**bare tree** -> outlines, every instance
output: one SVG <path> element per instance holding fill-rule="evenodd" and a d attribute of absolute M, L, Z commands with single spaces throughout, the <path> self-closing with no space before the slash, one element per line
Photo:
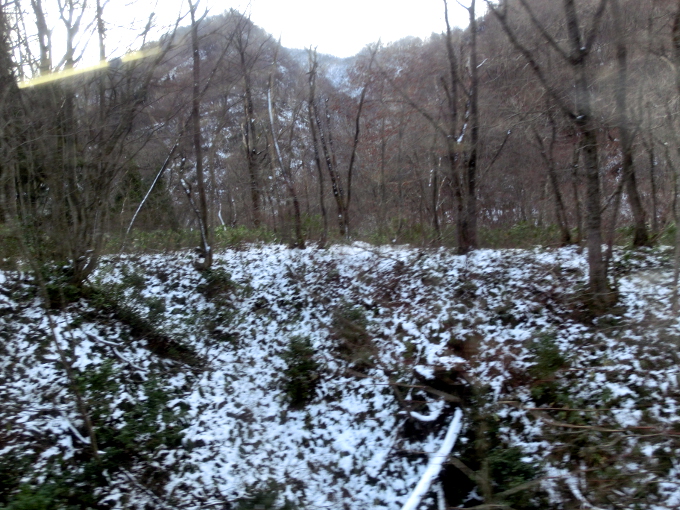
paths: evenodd
<path fill-rule="evenodd" d="M 18 203 L 17 219 L 23 227 L 23 234 L 39 259 L 65 261 L 72 284 L 81 284 L 97 265 L 109 224 L 112 203 L 129 166 L 129 161 L 145 144 L 152 135 L 143 129 L 141 118 L 157 67 L 164 57 L 172 40 L 170 36 L 164 43 L 154 46 L 158 51 L 148 51 L 149 58 L 116 65 L 104 66 L 97 72 L 72 76 L 58 73 L 49 74 L 49 79 L 21 90 L 16 103 L 26 122 L 16 149 L 23 153 L 21 176 L 17 175 L 14 180 L 18 195 L 26 198 Z M 67 33 L 65 53 L 62 60 L 64 71 L 72 70 L 78 58 L 76 40 L 84 20 L 87 3 L 66 0 L 60 4 L 60 19 Z M 43 40 L 47 42 L 44 13 L 38 0 L 32 6 Z M 45 43 L 41 52 L 40 73 L 47 75 L 52 49 Z M 101 8 L 96 14 L 103 25 Z M 100 51 L 104 51 L 101 38 Z"/>
<path fill-rule="evenodd" d="M 352 140 L 352 145 L 347 168 L 346 187 L 343 186 L 343 181 L 338 168 L 333 136 L 332 120 L 328 106 L 328 98 L 324 99 L 324 109 L 321 113 L 315 97 L 310 97 L 312 114 L 316 129 L 314 133 L 318 135 L 324 162 L 331 181 L 331 186 L 337 208 L 339 232 L 341 236 L 349 235 L 349 208 L 352 197 L 352 181 L 361 130 L 361 118 L 368 88 L 372 78 L 370 71 L 380 45 L 376 45 L 369 50 L 369 60 L 366 73 L 366 77 L 360 95 L 356 115 L 354 119 L 354 130 Z M 316 75 L 310 82 L 311 91 L 315 91 Z M 313 63 L 312 67 L 316 73 L 317 66 Z M 322 113 L 324 121 L 322 123 Z"/>
<path fill-rule="evenodd" d="M 198 32 L 199 20 L 196 19 L 196 10 L 199 3 L 189 0 L 189 4 L 191 20 L 191 39 L 193 68 L 191 124 L 192 128 L 192 138 L 195 160 L 196 178 L 199 198 L 198 219 L 202 242 L 201 255 L 203 260 L 200 264 L 200 269 L 209 269 L 212 264 L 212 230 L 208 221 L 209 215 L 203 167 L 203 154 L 200 119 L 200 81 L 201 77 L 200 70 L 200 54 Z"/>
<path fill-rule="evenodd" d="M 326 245 L 328 234 L 328 222 L 324 196 L 325 192 L 324 187 L 324 175 L 319 150 L 319 143 L 317 130 L 317 126 L 315 120 L 316 88 L 316 81 L 318 65 L 316 50 L 308 49 L 309 63 L 308 81 L 309 85 L 309 97 L 307 102 L 308 112 L 308 119 L 315 164 L 317 171 L 319 183 L 319 201 L 323 224 L 322 236 L 318 243 L 322 248 Z"/>
<path fill-rule="evenodd" d="M 44 10 L 42 4 L 42 0 L 31 0 L 32 7 L 36 20 L 36 25 L 38 34 L 38 41 L 40 49 L 40 73 L 44 75 L 52 70 L 52 55 L 51 32 L 48 28 Z"/>
<path fill-rule="evenodd" d="M 254 64 L 257 60 L 264 45 L 269 39 L 262 42 L 253 54 L 249 54 L 251 44 L 252 24 L 248 18 L 241 15 L 238 25 L 235 40 L 243 82 L 243 109 L 244 113 L 242 129 L 244 150 L 246 155 L 248 172 L 250 183 L 250 191 L 252 206 L 253 226 L 259 227 L 262 220 L 262 196 L 260 168 L 263 150 L 258 147 L 258 143 L 261 136 L 256 121 L 253 94 L 252 72 Z"/>
<path fill-rule="evenodd" d="M 611 8 L 613 16 L 618 74 L 615 93 L 617 112 L 617 124 L 620 137 L 623 177 L 630 206 L 633 214 L 635 230 L 633 242 L 633 246 L 644 246 L 649 244 L 649 237 L 645 215 L 637 185 L 633 157 L 633 134 L 628 112 L 627 96 L 628 92 L 628 51 L 625 39 L 624 20 L 620 0 L 611 0 Z"/>
<path fill-rule="evenodd" d="M 420 104 L 383 70 L 383 76 L 388 79 L 402 99 L 423 116 L 434 128 L 445 142 L 449 172 L 448 180 L 451 186 L 456 212 L 457 241 L 459 253 L 464 254 L 478 247 L 477 230 L 477 174 L 479 158 L 479 80 L 477 56 L 477 35 L 476 4 L 474 0 L 467 9 L 470 17 L 470 41 L 468 51 L 469 58 L 467 67 L 469 79 L 469 87 L 465 88 L 461 75 L 460 62 L 455 48 L 453 33 L 449 19 L 448 1 L 444 0 L 444 10 L 446 26 L 444 37 L 447 61 L 445 73 L 439 78 L 446 98 L 445 111 L 442 116 L 430 112 L 424 105 Z M 465 113 L 460 116 L 461 92 L 464 97 Z M 465 139 L 470 139 L 466 148 L 464 143 Z M 464 168 L 461 176 L 461 161 Z"/>
<path fill-rule="evenodd" d="M 479 110 L 479 91 L 480 87 L 477 42 L 478 31 L 476 13 L 476 0 L 470 0 L 470 6 L 466 8 L 469 14 L 469 31 L 470 35 L 469 56 L 469 89 L 467 93 L 469 101 L 469 120 L 470 140 L 465 162 L 466 170 L 466 188 L 463 196 L 466 202 L 465 211 L 461 225 L 461 251 L 469 251 L 478 247 L 477 230 L 477 175 L 479 144 L 480 121 Z M 447 40 L 450 40 L 450 29 L 447 12 L 446 20 L 447 26 Z"/>
<path fill-rule="evenodd" d="M 18 209 L 16 184 L 19 171 L 19 156 L 18 151 L 21 129 L 19 112 L 20 96 L 14 73 L 15 64 L 12 60 L 9 36 L 10 27 L 4 9 L 0 9 L 0 170 L 0 221 L 9 227 L 14 235 L 18 235 L 16 221 L 18 217 Z"/>
<path fill-rule="evenodd" d="M 300 205 L 296 188 L 291 168 L 291 162 L 293 158 L 292 151 L 292 143 L 288 142 L 289 152 L 286 163 L 284 160 L 280 146 L 274 118 L 274 109 L 272 97 L 273 93 L 274 70 L 277 65 L 277 59 L 275 53 L 273 69 L 270 73 L 267 93 L 268 101 L 268 109 L 272 141 L 275 151 L 275 157 L 280 170 L 287 190 L 293 202 L 295 229 L 295 246 L 298 248 L 305 248 L 305 242 L 302 230 L 302 223 Z M 294 109 L 289 129 L 291 139 L 301 105 Z"/>
<path fill-rule="evenodd" d="M 509 16 L 508 2 L 504 2 L 501 6 L 494 5 L 490 0 L 486 0 L 491 11 L 499 21 L 511 43 L 524 58 L 547 93 L 572 122 L 582 138 L 582 154 L 584 163 L 587 192 L 586 197 L 587 214 L 586 219 L 590 294 L 595 308 L 605 309 L 616 299 L 608 284 L 606 266 L 602 251 L 602 237 L 600 174 L 598 131 L 593 112 L 592 85 L 587 66 L 607 4 L 607 0 L 600 0 L 588 26 L 584 28 L 581 23 L 575 0 L 562 0 L 566 30 L 567 49 L 556 40 L 534 14 L 528 0 L 517 0 L 530 18 L 531 24 L 545 42 L 571 71 L 573 87 L 573 103 L 567 100 L 562 94 L 557 84 L 551 82 L 534 52 L 521 42 L 519 35 L 512 25 Z"/>
<path fill-rule="evenodd" d="M 555 203 L 555 215 L 560 233 L 562 245 L 567 245 L 571 243 L 571 235 L 568 224 L 566 210 L 563 197 L 560 188 L 554 153 L 554 150 L 557 139 L 557 126 L 552 109 L 548 105 L 547 110 L 547 116 L 550 129 L 550 137 L 547 146 L 535 128 L 533 133 L 539 147 L 540 153 L 548 172 L 548 179 L 554 195 Z"/>
<path fill-rule="evenodd" d="M 680 223 L 680 207 L 678 204 L 678 199 L 680 191 L 680 171 L 676 167 L 675 172 L 674 201 L 675 205 L 674 209 L 675 215 L 676 236 L 675 241 L 674 268 L 673 281 L 672 308 L 675 313 L 678 309 L 678 296 L 679 292 L 678 288 L 680 277 L 680 228 L 677 227 Z M 672 34 L 672 56 L 673 58 L 672 63 L 675 76 L 675 83 L 678 93 L 680 93 L 680 0 L 677 0 L 677 9 L 674 16 Z M 680 155 L 680 144 L 677 149 Z"/>

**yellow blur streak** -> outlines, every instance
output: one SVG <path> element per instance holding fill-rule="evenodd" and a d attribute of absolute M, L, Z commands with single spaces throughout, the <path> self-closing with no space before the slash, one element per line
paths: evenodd
<path fill-rule="evenodd" d="M 110 61 L 104 60 L 94 65 L 80 68 L 73 68 L 46 74 L 27 80 L 19 82 L 18 87 L 23 88 L 38 86 L 54 81 L 68 78 L 79 75 L 97 71 L 110 67 Z M 147 50 L 137 51 L 128 53 L 119 59 L 123 63 L 127 63 L 144 58 L 157 55 L 161 50 L 157 47 Z"/>
<path fill-rule="evenodd" d="M 109 67 L 109 61 L 102 61 L 95 65 L 82 68 L 73 68 L 47 74 L 28 80 L 23 81 L 18 84 L 19 88 L 24 88 L 41 85 L 54 81 L 95 71 Z"/>

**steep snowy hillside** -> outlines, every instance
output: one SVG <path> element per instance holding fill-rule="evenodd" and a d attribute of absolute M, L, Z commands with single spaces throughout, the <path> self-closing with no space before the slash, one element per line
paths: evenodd
<path fill-rule="evenodd" d="M 675 508 L 680 504 L 678 350 L 680 323 L 669 311 L 670 277 L 666 252 L 618 252 L 614 264 L 621 304 L 608 316 L 594 318 L 582 302 L 586 261 L 575 249 L 478 251 L 463 257 L 442 249 L 378 248 L 358 244 L 325 250 L 292 250 L 279 246 L 251 246 L 218 254 L 212 271 L 197 273 L 189 253 L 120 257 L 105 261 L 82 294 L 60 283 L 55 269 L 46 288 L 53 303 L 65 303 L 45 314 L 32 277 L 24 273 L 0 272 L 0 508 L 202 508 L 400 509 L 418 483 L 432 455 L 439 449 L 456 409 L 464 411 L 463 431 L 443 469 L 419 508 L 471 507 L 482 504 L 518 508 Z"/>
<path fill-rule="evenodd" d="M 349 81 L 349 71 L 356 62 L 356 57 L 350 57 L 342 58 L 326 54 L 318 54 L 317 58 L 321 68 L 323 77 L 327 79 L 337 90 L 347 93 L 351 91 L 351 87 Z M 309 55 L 308 50 L 287 48 L 287 50 L 290 55 L 298 64 L 303 69 L 309 69 Z"/>

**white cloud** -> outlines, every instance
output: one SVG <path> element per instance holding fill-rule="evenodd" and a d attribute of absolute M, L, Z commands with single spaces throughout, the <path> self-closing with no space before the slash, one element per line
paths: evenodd
<path fill-rule="evenodd" d="M 342 2 L 323 0 L 252 0 L 250 7 L 253 21 L 276 37 L 280 35 L 284 46 L 301 48 L 318 45 L 318 51 L 343 57 L 354 55 L 365 46 L 380 39 L 384 42 L 392 42 L 407 36 L 427 37 L 433 32 L 439 33 L 444 30 L 443 0 L 420 0 L 416 2 L 409 0 L 346 0 Z M 467 13 L 454 0 L 450 4 L 452 24 L 465 25 L 467 21 Z"/>

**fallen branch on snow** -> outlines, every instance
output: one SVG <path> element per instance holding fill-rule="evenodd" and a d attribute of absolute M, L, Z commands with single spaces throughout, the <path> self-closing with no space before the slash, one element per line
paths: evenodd
<path fill-rule="evenodd" d="M 429 489 L 432 482 L 439 474 L 443 464 L 449 456 L 459 434 L 462 426 L 462 410 L 456 409 L 455 413 L 443 442 L 439 450 L 430 457 L 428 466 L 414 490 L 402 508 L 402 510 L 415 510 L 423 497 Z"/>

